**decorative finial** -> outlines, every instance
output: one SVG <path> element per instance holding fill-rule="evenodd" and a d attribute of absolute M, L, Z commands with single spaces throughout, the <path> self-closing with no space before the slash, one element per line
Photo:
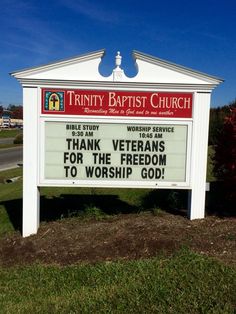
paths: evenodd
<path fill-rule="evenodd" d="M 124 76 L 124 72 L 120 67 L 122 59 L 122 58 L 119 51 L 118 51 L 116 56 L 115 59 L 115 63 L 116 67 L 113 71 L 113 81 L 122 81 Z"/>
<path fill-rule="evenodd" d="M 120 51 L 118 51 L 116 56 L 115 59 L 116 69 L 119 69 L 121 64 L 122 56 L 120 56 Z"/>

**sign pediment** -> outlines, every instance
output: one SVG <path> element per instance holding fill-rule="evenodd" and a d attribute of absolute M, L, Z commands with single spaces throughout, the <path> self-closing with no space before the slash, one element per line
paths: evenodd
<path fill-rule="evenodd" d="M 137 51 L 133 51 L 133 56 L 137 70 L 137 74 L 133 77 L 127 77 L 121 66 L 120 68 L 122 58 L 118 52 L 115 63 L 116 67 L 111 75 L 107 77 L 102 76 L 99 72 L 99 66 L 105 54 L 105 50 L 100 50 L 98 51 L 63 60 L 45 65 L 14 72 L 10 74 L 22 83 L 29 81 L 40 81 L 44 80 L 51 81 L 55 81 L 98 82 L 112 82 L 135 83 L 167 84 L 196 85 L 209 85 L 210 90 L 211 89 L 223 81 L 216 77 L 187 68 L 143 53 Z"/>

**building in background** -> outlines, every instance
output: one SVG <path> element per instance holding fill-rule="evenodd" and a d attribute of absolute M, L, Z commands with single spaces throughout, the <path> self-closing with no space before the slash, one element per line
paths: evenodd
<path fill-rule="evenodd" d="M 0 128 L 23 128 L 23 119 L 17 118 L 11 118 L 11 112 L 9 111 L 3 111 L 2 115 L 0 117 Z"/>

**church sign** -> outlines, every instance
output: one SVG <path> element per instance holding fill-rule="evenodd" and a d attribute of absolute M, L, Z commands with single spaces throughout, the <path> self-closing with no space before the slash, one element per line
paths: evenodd
<path fill-rule="evenodd" d="M 49 186 L 105 187 L 136 188 L 185 189 L 189 191 L 189 219 L 203 218 L 205 213 L 205 193 L 210 97 L 213 89 L 223 81 L 218 78 L 135 51 L 133 54 L 138 70 L 134 77 L 127 77 L 121 67 L 121 57 L 119 52 L 116 57 L 115 68 L 110 76 L 104 77 L 99 73 L 98 68 L 104 54 L 103 50 L 46 65 L 15 72 L 11 75 L 19 80 L 23 87 L 24 122 L 23 187 L 23 237 L 37 233 L 40 221 L 40 188 Z"/>

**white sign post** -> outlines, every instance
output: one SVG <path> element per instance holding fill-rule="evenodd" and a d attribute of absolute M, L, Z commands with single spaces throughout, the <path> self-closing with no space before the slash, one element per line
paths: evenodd
<path fill-rule="evenodd" d="M 205 214 L 205 192 L 210 98 L 211 90 L 223 81 L 212 76 L 194 71 L 139 52 L 133 53 L 138 69 L 137 76 L 128 79 L 120 67 L 121 59 L 119 52 L 116 58 L 116 67 L 110 77 L 102 77 L 97 70 L 104 54 L 102 50 L 85 55 L 43 66 L 12 73 L 13 76 L 19 80 L 23 87 L 24 120 L 23 189 L 23 237 L 37 233 L 40 219 L 40 187 L 47 186 L 123 187 L 185 189 L 190 191 L 189 219 L 203 218 Z"/>

